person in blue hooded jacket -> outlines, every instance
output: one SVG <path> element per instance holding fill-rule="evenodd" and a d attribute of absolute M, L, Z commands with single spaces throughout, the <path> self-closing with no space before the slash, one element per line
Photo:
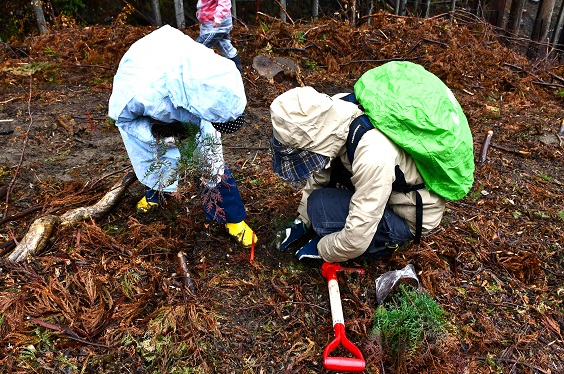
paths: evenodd
<path fill-rule="evenodd" d="M 235 181 L 223 159 L 221 134 L 237 131 L 244 124 L 244 112 L 247 102 L 241 75 L 233 63 L 178 30 L 167 25 L 154 31 L 135 42 L 123 56 L 114 78 L 108 113 L 111 118 L 115 120 L 138 180 L 145 186 L 145 194 L 137 206 L 139 212 L 146 212 L 164 203 L 178 188 L 178 168 L 181 154 L 173 137 L 168 136 L 186 124 L 196 125 L 199 130 L 196 139 L 197 148 L 194 154 L 202 173 L 198 181 L 201 191 L 216 197 L 204 199 L 204 209 L 207 220 L 225 224 L 228 233 L 243 247 L 250 247 L 257 239 L 255 234 L 245 221 L 246 211 Z"/>

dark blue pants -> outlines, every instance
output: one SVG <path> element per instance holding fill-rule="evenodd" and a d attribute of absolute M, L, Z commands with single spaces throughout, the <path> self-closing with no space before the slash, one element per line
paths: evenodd
<path fill-rule="evenodd" d="M 318 235 L 322 237 L 331 233 L 341 231 L 345 225 L 349 210 L 349 205 L 353 192 L 345 189 L 337 188 L 322 188 L 312 192 L 308 199 L 307 206 L 307 212 L 313 229 Z M 375 258 L 379 257 L 389 248 L 396 248 L 408 241 L 413 239 L 413 235 L 409 229 L 409 227 L 405 220 L 394 213 L 391 208 L 386 207 L 382 219 L 378 225 L 377 230 L 368 248 L 364 255 Z"/>
<path fill-rule="evenodd" d="M 244 220 L 246 216 L 246 211 L 239 192 L 236 182 L 228 169 L 225 169 L 225 173 L 221 182 L 215 188 L 207 188 L 200 184 L 200 192 L 202 199 L 206 220 L 222 223 L 238 223 Z"/>

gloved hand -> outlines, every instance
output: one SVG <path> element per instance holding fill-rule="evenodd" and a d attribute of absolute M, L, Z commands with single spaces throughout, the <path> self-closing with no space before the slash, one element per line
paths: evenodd
<path fill-rule="evenodd" d="M 323 259 L 322 258 L 319 254 L 317 248 L 317 246 L 321 238 L 317 236 L 309 241 L 309 242 L 299 249 L 295 254 L 298 259 L 298 260 L 302 260 L 304 258 L 319 259 Z"/>
<path fill-rule="evenodd" d="M 307 229 L 305 223 L 298 218 L 296 218 L 289 226 L 282 231 L 277 233 L 276 245 L 279 250 L 282 251 L 286 250 L 289 245 L 297 240 L 307 233 Z"/>

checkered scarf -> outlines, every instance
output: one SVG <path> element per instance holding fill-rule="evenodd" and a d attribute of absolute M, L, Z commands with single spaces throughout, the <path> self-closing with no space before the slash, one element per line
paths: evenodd
<path fill-rule="evenodd" d="M 322 169 L 326 166 L 330 159 L 329 157 L 325 156 L 305 150 L 290 147 L 281 144 L 273 135 L 270 140 L 270 148 L 273 161 L 273 171 L 282 178 L 285 182 L 293 182 L 307 180 L 313 173 Z"/>

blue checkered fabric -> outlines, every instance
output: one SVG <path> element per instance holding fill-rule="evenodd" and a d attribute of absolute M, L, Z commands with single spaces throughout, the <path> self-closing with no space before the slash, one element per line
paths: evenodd
<path fill-rule="evenodd" d="M 273 160 L 273 171 L 285 181 L 290 182 L 302 181 L 308 179 L 313 173 L 323 169 L 328 163 L 330 158 L 326 156 L 305 150 L 289 147 L 281 143 L 273 135 L 270 140 L 270 147 Z"/>

